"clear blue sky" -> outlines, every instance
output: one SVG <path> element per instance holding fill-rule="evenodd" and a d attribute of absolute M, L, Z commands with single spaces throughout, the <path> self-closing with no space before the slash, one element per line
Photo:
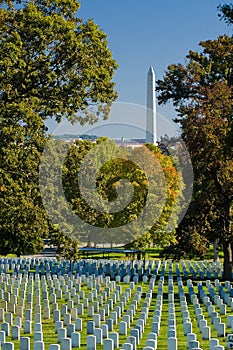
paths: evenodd
<path fill-rule="evenodd" d="M 201 40 L 214 39 L 224 33 L 231 34 L 231 30 L 224 22 L 219 20 L 218 15 L 217 6 L 226 2 L 219 0 L 146 0 L 142 1 L 136 0 L 80 0 L 81 6 L 77 16 L 84 19 L 92 18 L 108 36 L 108 40 L 109 46 L 119 66 L 114 78 L 119 96 L 117 102 L 128 102 L 145 106 L 146 100 L 146 75 L 150 65 L 154 67 L 157 79 L 162 77 L 167 66 L 172 63 L 185 63 L 185 57 L 190 49 L 195 51 L 200 49 L 198 45 Z M 170 105 L 166 107 L 159 107 L 158 111 L 169 118 L 174 118 L 174 112 Z"/>
<path fill-rule="evenodd" d="M 217 5 L 226 3 L 225 1 L 213 0 L 128 0 L 81 0 L 81 8 L 79 11 L 78 16 L 85 19 L 92 18 L 105 32 L 108 36 L 109 46 L 115 58 L 119 65 L 118 71 L 115 75 L 116 88 L 119 94 L 119 101 L 132 102 L 145 105 L 146 74 L 150 64 L 154 67 L 157 77 L 161 78 L 168 65 L 172 63 L 184 63 L 184 59 L 189 50 L 199 50 L 198 45 L 200 41 L 215 38 L 219 35 L 225 33 L 230 33 L 230 28 L 222 21 L 218 18 Z"/>

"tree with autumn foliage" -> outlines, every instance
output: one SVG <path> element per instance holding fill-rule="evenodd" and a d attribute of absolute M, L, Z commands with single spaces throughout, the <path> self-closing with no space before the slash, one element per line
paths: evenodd
<path fill-rule="evenodd" d="M 217 238 L 224 250 L 224 268 L 223 277 L 232 281 L 233 258 L 232 254 L 233 240 L 233 118 L 233 104 L 232 100 L 233 86 L 233 37 L 223 35 L 214 40 L 209 40 L 200 43 L 203 52 L 189 52 L 186 65 L 174 64 L 169 66 L 163 79 L 158 81 L 159 103 L 165 103 L 172 100 L 178 114 L 177 121 L 181 126 L 184 139 L 191 157 L 195 176 L 193 198 L 189 209 L 177 232 L 177 238 L 178 244 L 172 246 L 170 251 L 182 257 L 185 253 L 189 254 L 190 244 L 186 244 L 188 240 L 193 242 L 193 252 L 198 253 L 197 247 L 203 240 L 203 246 L 208 242 L 214 242 Z M 220 9 L 222 13 L 222 18 L 231 25 L 233 9 L 231 5 L 223 5 Z"/>
<path fill-rule="evenodd" d="M 95 235 L 95 230 L 88 231 L 81 223 L 72 230 L 80 242 L 89 244 L 131 244 L 131 246 L 143 248 L 152 244 L 162 245 L 174 239 L 174 230 L 167 230 L 168 224 L 175 225 L 178 213 L 175 212 L 175 206 L 181 195 L 181 180 L 179 172 L 171 156 L 163 154 L 158 147 L 150 144 L 134 148 L 122 148 L 115 145 L 114 141 L 102 139 L 95 144 L 88 141 L 78 141 L 70 148 L 63 167 L 63 184 L 64 192 L 72 210 L 83 222 L 87 223 L 92 227 L 100 227 L 100 233 Z M 80 170 L 86 157 L 88 157 L 88 168 L 84 175 L 87 179 L 95 177 L 96 188 L 99 195 L 107 204 L 114 204 L 116 210 L 109 210 L 106 205 L 95 207 L 100 203 L 93 202 L 93 207 L 86 199 L 87 188 L 84 197 L 82 190 L 79 176 Z M 98 172 L 96 173 L 94 168 L 95 158 L 97 158 Z M 108 160 L 102 163 L 107 153 Z M 93 194 L 92 187 L 89 194 Z M 56 187 L 56 179 L 53 186 Z M 56 212 L 56 204 L 53 208 Z"/>

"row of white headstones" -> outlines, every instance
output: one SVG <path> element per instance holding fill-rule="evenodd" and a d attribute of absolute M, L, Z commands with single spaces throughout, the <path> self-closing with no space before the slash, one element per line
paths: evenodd
<path fill-rule="evenodd" d="M 147 321 L 151 322 L 151 331 L 147 336 L 145 350 L 157 349 L 157 342 L 160 331 L 163 302 L 163 288 L 165 277 L 166 263 L 158 262 L 156 272 L 149 278 L 144 276 L 143 280 L 147 285 L 146 296 L 142 298 L 142 288 L 125 278 L 124 282 L 130 285 L 125 290 L 119 282 L 111 281 L 109 277 L 97 276 L 59 276 L 48 274 L 44 276 L 29 274 L 30 276 L 1 274 L 0 279 L 0 297 L 1 301 L 0 318 L 2 331 L 0 331 L 0 341 L 4 350 L 14 350 L 14 343 L 6 341 L 6 336 L 11 336 L 12 340 L 20 340 L 20 350 L 29 350 L 31 345 L 27 334 L 33 334 L 34 341 L 32 347 L 36 350 L 44 350 L 45 346 L 43 339 L 42 318 L 46 320 L 53 316 L 57 341 L 49 346 L 49 350 L 68 350 L 81 347 L 81 333 L 86 335 L 86 350 L 95 350 L 98 343 L 103 345 L 104 350 L 112 350 L 119 347 L 119 336 L 126 336 L 126 341 L 121 344 L 121 348 L 127 350 L 135 350 L 139 346 Z M 209 340 L 211 350 L 220 350 L 225 349 L 219 343 L 218 339 L 211 339 L 211 328 L 204 317 L 202 308 L 205 307 L 212 324 L 219 337 L 224 337 L 226 327 L 233 328 L 232 315 L 228 315 L 227 324 L 223 323 L 215 310 L 215 305 L 219 310 L 220 314 L 226 315 L 226 304 L 232 308 L 232 299 L 229 295 L 224 301 L 216 293 L 213 305 L 208 295 L 203 292 L 200 299 L 193 291 L 190 296 L 203 340 Z M 169 266 L 168 289 L 168 319 L 167 346 L 168 350 L 176 350 L 178 346 L 176 331 L 176 321 L 173 285 L 172 262 Z M 180 303 L 184 332 L 187 337 L 187 349 L 200 349 L 196 334 L 192 332 L 192 322 L 190 318 L 187 297 L 184 292 L 182 278 L 178 277 L 178 282 Z M 153 316 L 148 319 L 152 296 L 152 292 L 156 293 L 156 305 L 153 311 Z M 83 330 L 83 317 L 85 313 L 91 320 L 86 323 L 86 330 Z M 216 279 L 214 285 L 216 292 L 221 284 Z M 62 300 L 63 296 L 66 302 L 59 308 L 58 300 Z M 188 288 L 192 290 L 192 279 L 187 281 Z M 225 287 L 227 291 L 231 288 L 230 283 L 226 282 Z M 209 290 L 212 286 L 211 282 L 207 281 L 206 286 Z M 80 285 L 85 285 L 87 289 L 87 296 Z M 161 267 L 161 276 L 157 277 Z"/>

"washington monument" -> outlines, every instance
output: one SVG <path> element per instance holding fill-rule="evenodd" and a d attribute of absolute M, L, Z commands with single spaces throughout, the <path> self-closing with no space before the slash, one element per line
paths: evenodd
<path fill-rule="evenodd" d="M 157 136 L 156 115 L 156 102 L 155 81 L 155 73 L 152 66 L 150 66 L 150 67 L 147 74 L 147 108 L 146 129 L 146 142 L 154 144 L 158 143 L 157 142 Z"/>

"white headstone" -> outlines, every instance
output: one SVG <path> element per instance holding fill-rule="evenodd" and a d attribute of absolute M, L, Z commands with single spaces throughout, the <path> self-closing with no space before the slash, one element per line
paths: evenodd
<path fill-rule="evenodd" d="M 72 333 L 71 336 L 72 348 L 79 348 L 81 345 L 81 337 L 80 333 L 76 332 Z"/>
<path fill-rule="evenodd" d="M 113 339 L 107 338 L 108 339 L 104 339 L 103 344 L 103 349 L 106 350 L 113 350 L 114 348 L 114 343 Z"/>
<path fill-rule="evenodd" d="M 96 337 L 93 335 L 89 335 L 88 337 L 87 335 L 86 342 L 86 350 L 96 350 Z"/>
<path fill-rule="evenodd" d="M 127 333 L 127 323 L 123 321 L 119 323 L 119 335 L 126 335 Z"/>

